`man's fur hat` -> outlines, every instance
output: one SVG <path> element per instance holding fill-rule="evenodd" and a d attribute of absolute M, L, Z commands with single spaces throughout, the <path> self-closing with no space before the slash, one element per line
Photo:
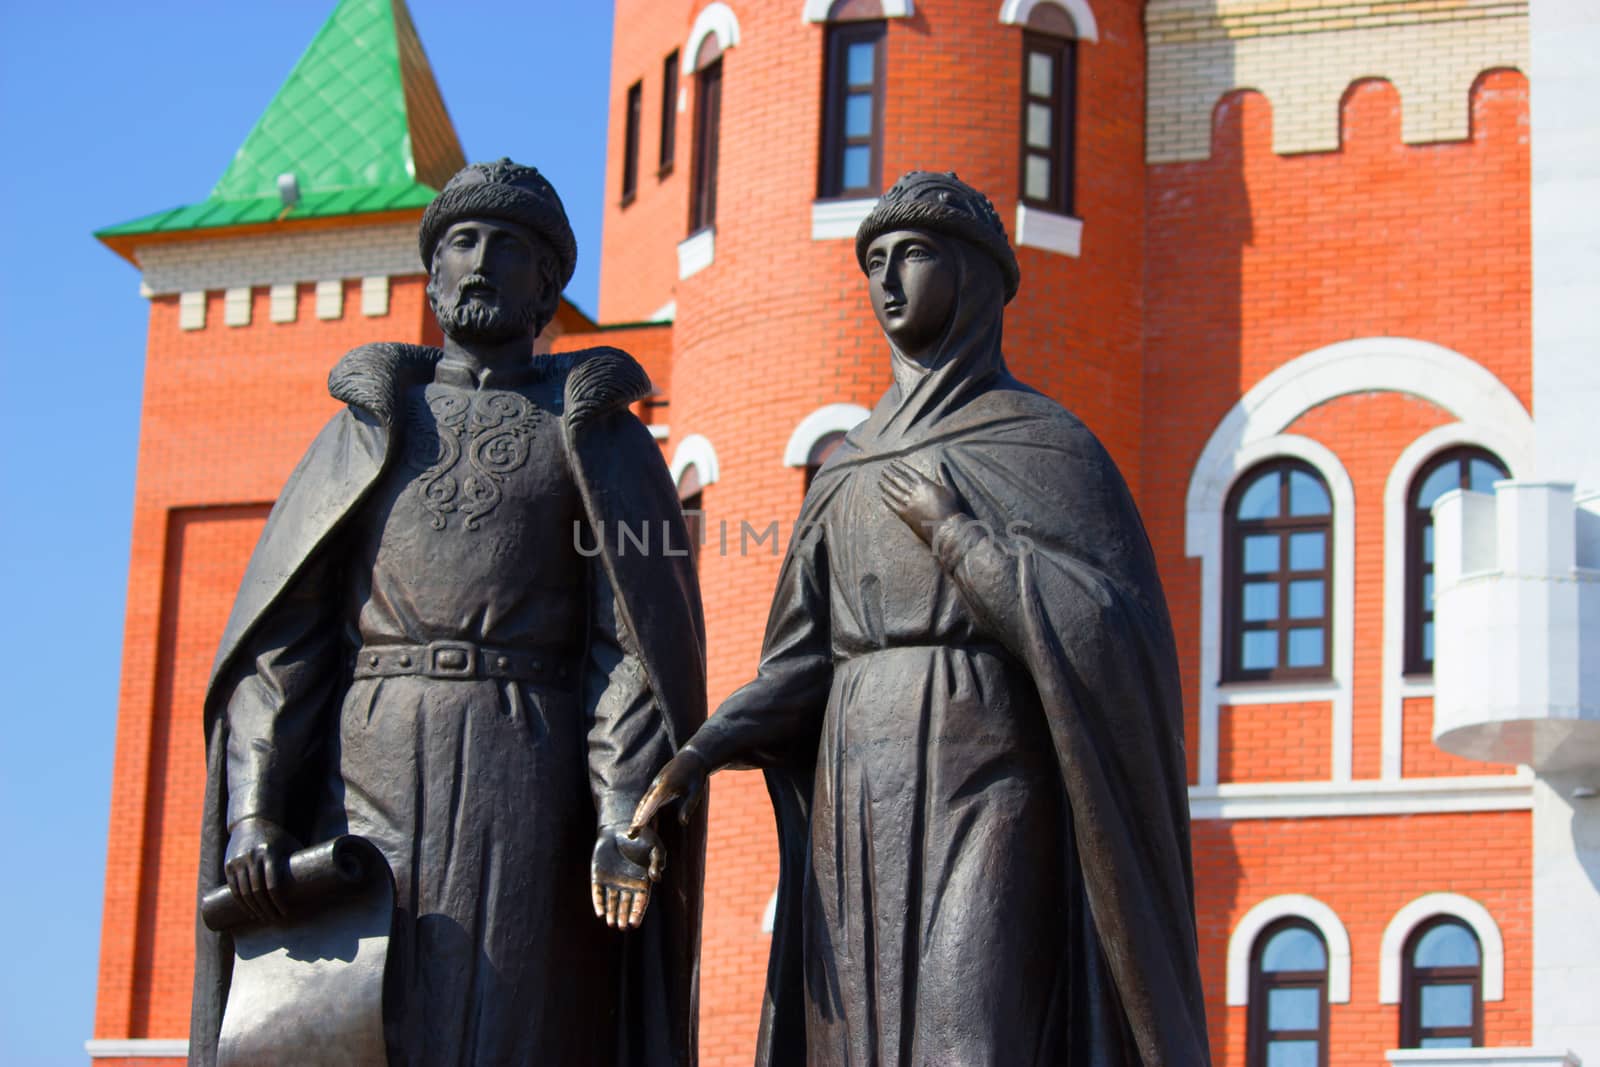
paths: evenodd
<path fill-rule="evenodd" d="M 505 220 L 524 226 L 546 241 L 557 256 L 562 289 L 571 280 L 576 260 L 576 241 L 563 206 L 552 185 L 535 168 L 523 166 L 504 158 L 494 162 L 468 165 L 451 178 L 425 211 L 419 231 L 419 248 L 425 269 L 431 270 L 435 246 L 451 224 L 470 218 Z"/>

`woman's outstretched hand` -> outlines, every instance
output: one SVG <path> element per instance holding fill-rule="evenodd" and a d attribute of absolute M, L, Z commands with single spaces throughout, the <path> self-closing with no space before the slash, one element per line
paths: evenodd
<path fill-rule="evenodd" d="M 681 799 L 678 816 L 681 824 L 686 826 L 702 799 L 707 781 L 712 769 L 704 758 L 692 748 L 684 747 L 659 772 L 637 806 L 627 832 L 632 838 L 651 825 L 661 808 L 675 800 Z"/>
<path fill-rule="evenodd" d="M 931 543 L 934 532 L 945 520 L 962 512 L 958 497 L 950 488 L 925 476 L 901 459 L 888 464 L 880 480 L 880 491 L 885 502 L 925 543 Z"/>

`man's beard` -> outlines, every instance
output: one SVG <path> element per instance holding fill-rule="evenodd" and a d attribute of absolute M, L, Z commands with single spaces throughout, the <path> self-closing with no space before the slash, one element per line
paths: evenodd
<path fill-rule="evenodd" d="M 483 284 L 485 279 L 469 276 L 458 284 L 454 293 L 442 294 L 435 282 L 429 281 L 427 294 L 442 331 L 455 341 L 465 344 L 499 344 L 533 336 L 539 323 L 539 300 L 531 297 L 509 308 L 497 303 L 488 303 L 462 297 L 467 286 Z"/>

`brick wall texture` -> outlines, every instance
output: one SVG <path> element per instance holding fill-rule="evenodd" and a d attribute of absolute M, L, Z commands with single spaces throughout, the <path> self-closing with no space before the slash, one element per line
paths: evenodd
<path fill-rule="evenodd" d="M 1007 356 L 1017 375 L 1070 406 L 1102 436 L 1134 488 L 1161 566 L 1182 657 L 1190 751 L 1197 745 L 1201 601 L 1199 561 L 1185 556 L 1185 493 L 1201 449 L 1228 410 L 1264 376 L 1317 348 L 1358 337 L 1408 337 L 1444 346 L 1490 370 L 1525 406 L 1530 403 L 1528 89 L 1521 73 L 1527 4 L 1484 0 L 1149 0 L 1091 0 L 1100 39 L 1079 46 L 1075 209 L 1084 222 L 1080 256 L 1020 249 L 1024 287 L 1006 315 Z M 164 248 L 146 267 L 164 278 L 151 304 L 95 1037 L 173 1038 L 186 1033 L 200 776 L 200 697 L 215 642 L 264 511 L 306 443 L 335 409 L 323 381 L 338 354 L 363 340 L 437 341 L 418 275 L 401 261 L 401 235 L 350 222 L 361 262 L 337 263 L 340 231 Z M 599 309 L 602 329 L 567 328 L 554 347 L 618 344 L 646 364 L 658 394 L 638 408 L 670 457 L 690 434 L 710 440 L 721 474 L 702 494 L 710 543 L 701 556 L 713 706 L 753 673 L 780 557 L 749 534 L 794 520 L 804 472 L 782 465 L 783 445 L 803 417 L 827 403 L 873 405 L 889 383 L 888 359 L 849 240 L 813 240 L 825 26 L 801 21 L 799 0 L 733 0 L 740 41 L 725 51 L 715 261 L 679 281 L 675 245 L 687 236 L 695 81 L 686 55 L 675 87 L 676 163 L 657 174 L 663 59 L 685 45 L 699 0 L 616 0 Z M 1332 1065 L 1375 1063 L 1398 1042 L 1397 1008 L 1377 1003 L 1378 941 L 1396 910 L 1427 891 L 1463 892 L 1488 908 L 1506 937 L 1506 999 L 1485 1007 L 1488 1044 L 1524 1044 L 1530 1036 L 1530 827 L 1526 810 L 1197 821 L 1194 832 L 1201 949 L 1216 1062 L 1243 1067 L 1247 1010 L 1222 1002 L 1228 935 L 1248 909 L 1274 894 L 1309 893 L 1338 913 L 1352 937 L 1352 1000 L 1332 1007 Z M 1022 30 L 998 22 L 999 3 L 923 0 L 887 27 L 883 183 L 909 168 L 954 169 L 1016 217 Z M 1355 617 L 1334 622 L 1352 634 L 1353 788 L 1381 777 L 1384 485 L 1398 457 L 1414 440 L 1456 416 L 1420 397 L 1357 388 L 1302 412 L 1288 429 L 1331 450 L 1354 486 Z M 778 877 L 771 808 L 759 774 L 725 773 L 713 782 L 701 983 L 701 1061 L 711 1067 L 751 1062 L 769 941 L 760 924 Z M 1303 786 L 1332 776 L 1333 706 L 1325 688 L 1311 697 L 1221 698 L 1218 778 L 1229 787 Z M 1431 699 L 1403 701 L 1402 775 L 1419 780 L 1503 773 L 1440 753 L 1430 742 Z M 644 85 L 637 196 L 621 204 L 622 102 L 634 81 Z M 390 276 L 387 314 L 363 316 L 361 276 Z M 314 282 L 341 278 L 341 315 L 318 319 Z M 204 293 L 204 326 L 180 330 L 178 291 Z M 250 288 L 248 325 L 226 326 L 224 288 Z M 272 314 L 271 284 L 293 284 L 294 320 Z M 252 266 L 267 241 L 288 274 Z M 639 324 L 671 301 L 672 324 Z"/>

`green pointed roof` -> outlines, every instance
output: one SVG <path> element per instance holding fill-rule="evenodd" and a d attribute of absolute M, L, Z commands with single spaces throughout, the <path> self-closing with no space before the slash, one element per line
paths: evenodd
<path fill-rule="evenodd" d="M 115 248 L 132 236 L 422 208 L 466 161 L 403 0 L 341 0 L 256 124 L 206 201 L 153 214 L 96 232 Z M 287 209 L 278 194 L 278 176 L 294 174 L 301 197 Z"/>

